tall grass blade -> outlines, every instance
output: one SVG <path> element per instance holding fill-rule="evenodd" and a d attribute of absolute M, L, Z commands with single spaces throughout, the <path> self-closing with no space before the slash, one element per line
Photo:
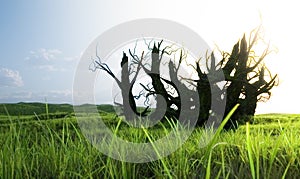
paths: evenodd
<path fill-rule="evenodd" d="M 155 146 L 153 141 L 146 129 L 142 126 L 142 128 L 144 132 L 146 135 L 146 136 L 150 142 L 156 154 L 160 160 L 163 166 L 164 170 L 165 171 L 166 171 L 168 178 L 173 178 L 166 164 L 160 154 L 156 146 Z"/>
<path fill-rule="evenodd" d="M 250 137 L 250 126 L 248 122 L 246 124 L 246 138 L 247 148 L 249 161 L 251 173 L 253 179 L 255 179 L 255 171 L 254 162 L 252 156 L 252 151 Z"/>
<path fill-rule="evenodd" d="M 236 104 L 233 108 L 228 114 L 222 122 L 215 133 L 213 137 L 208 145 L 208 147 L 205 153 L 205 156 L 208 157 L 211 150 L 213 146 L 216 142 L 216 141 L 219 136 L 225 125 L 236 110 L 238 108 L 239 104 Z"/>
<path fill-rule="evenodd" d="M 46 112 L 47 120 L 49 120 L 49 109 L 47 99 L 45 97 L 45 106 Z"/>

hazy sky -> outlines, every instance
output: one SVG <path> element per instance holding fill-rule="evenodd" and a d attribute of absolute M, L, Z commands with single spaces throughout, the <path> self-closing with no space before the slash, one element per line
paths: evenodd
<path fill-rule="evenodd" d="M 299 54 L 300 30 L 299 21 L 300 13 L 297 1 L 264 1 L 258 0 L 240 1 L 216 1 L 208 0 L 204 1 L 194 0 L 187 1 L 163 0 L 148 1 L 140 0 L 107 1 L 101 0 L 96 1 L 88 0 L 44 0 L 8 1 L 1 1 L 0 10 L 0 50 L 1 54 L 0 75 L 0 102 L 39 101 L 43 102 L 46 98 L 50 103 L 72 102 L 72 90 L 73 78 L 80 55 L 88 46 L 92 40 L 106 30 L 123 22 L 141 18 L 162 18 L 172 20 L 187 26 L 198 33 L 213 48 L 216 43 L 223 50 L 230 51 L 232 46 L 244 33 L 248 33 L 262 22 L 264 29 L 265 40 L 270 41 L 274 49 L 278 49 L 277 53 L 270 55 L 266 62 L 272 71 L 277 72 L 280 78 L 280 85 L 273 90 L 273 95 L 270 101 L 264 104 L 259 104 L 257 113 L 273 112 L 300 113 L 298 102 L 300 98 L 298 94 L 299 86 L 299 67 L 300 63 Z M 108 102 L 111 98 L 110 94 L 103 94 L 103 102 Z"/>

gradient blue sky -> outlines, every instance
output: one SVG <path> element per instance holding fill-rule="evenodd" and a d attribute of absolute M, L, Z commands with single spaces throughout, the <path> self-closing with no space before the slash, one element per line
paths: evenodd
<path fill-rule="evenodd" d="M 88 46 L 92 40 L 106 30 L 123 22 L 140 18 L 162 18 L 172 20 L 184 24 L 200 34 L 213 48 L 215 43 L 223 50 L 230 51 L 231 47 L 245 32 L 249 32 L 262 22 L 265 30 L 265 39 L 271 41 L 272 47 L 277 48 L 278 52 L 269 56 L 266 63 L 275 72 L 279 73 L 280 81 L 280 86 L 273 90 L 273 96 L 269 102 L 260 104 L 257 109 L 258 113 L 273 112 L 300 113 L 298 102 L 300 98 L 298 94 L 299 88 L 298 84 L 300 59 L 297 54 L 300 40 L 299 31 L 299 12 L 297 4 L 292 1 L 261 1 L 257 0 L 247 1 L 195 1 L 158 0 L 146 1 L 142 0 L 110 1 L 100 0 L 96 1 L 88 0 L 46 0 L 40 1 L 34 0 L 18 1 L 1 1 L 0 8 L 0 61 L 0 102 L 39 101 L 43 102 L 45 98 L 51 103 L 72 102 L 72 88 L 73 78 L 80 55 Z M 103 95 L 102 101 L 107 104 L 111 99 L 110 89 L 105 89 L 109 93 Z"/>

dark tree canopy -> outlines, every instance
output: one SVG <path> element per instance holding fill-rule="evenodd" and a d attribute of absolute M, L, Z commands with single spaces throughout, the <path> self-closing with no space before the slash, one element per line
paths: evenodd
<path fill-rule="evenodd" d="M 97 54 L 94 63 L 94 68 L 102 70 L 108 73 L 116 82 L 121 91 L 122 101 L 114 103 L 121 106 L 125 117 L 128 121 L 133 120 L 138 117 L 142 117 L 146 116 L 151 120 L 159 120 L 164 117 L 178 119 L 180 115 L 188 116 L 196 110 L 200 110 L 197 119 L 197 126 L 203 126 L 211 115 L 222 119 L 236 104 L 240 104 L 238 109 L 224 128 L 229 129 L 246 120 L 250 120 L 254 114 L 258 102 L 269 98 L 271 94 L 270 90 L 277 84 L 277 75 L 273 76 L 263 62 L 264 58 L 270 53 L 268 48 L 259 56 L 253 51 L 253 47 L 258 40 L 259 30 L 252 32 L 247 42 L 245 34 L 233 47 L 231 53 L 221 52 L 223 58 L 217 63 L 213 52 L 205 57 L 205 66 L 198 59 L 188 65 L 195 75 L 188 77 L 182 77 L 179 71 L 181 67 L 187 65 L 186 54 L 183 48 L 175 50 L 170 46 L 163 46 L 163 41 L 154 43 L 152 46 L 148 45 L 147 54 L 144 50 L 139 56 L 130 50 L 128 54 L 124 52 L 121 61 L 121 79 L 117 78 L 106 63 L 103 62 Z M 146 99 L 151 96 L 155 98 L 156 102 L 156 107 L 152 113 L 148 105 L 144 107 L 142 111 L 139 110 L 136 101 L 142 94 Z M 150 82 L 136 84 L 138 75 L 142 72 L 152 79 Z M 226 105 L 224 114 L 217 108 L 212 108 L 211 100 L 215 100 L 222 104 Z M 177 53 L 179 50 L 180 52 L 176 59 L 170 59 L 163 62 L 163 56 Z M 133 86 L 140 85 L 143 89 L 138 95 L 134 95 Z M 162 65 L 167 69 L 167 76 L 162 74 Z M 220 73 L 224 74 L 224 78 L 217 77 Z"/>

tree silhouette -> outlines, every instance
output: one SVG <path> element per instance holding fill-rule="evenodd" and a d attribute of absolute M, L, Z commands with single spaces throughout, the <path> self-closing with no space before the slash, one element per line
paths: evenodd
<path fill-rule="evenodd" d="M 270 52 L 268 47 L 266 48 L 261 56 L 257 57 L 255 53 L 252 49 L 257 40 L 259 30 L 254 35 L 253 39 L 250 38 L 249 43 L 247 43 L 245 35 L 243 37 L 240 41 L 235 44 L 232 50 L 231 54 L 224 54 L 222 59 L 220 63 L 220 66 L 225 76 L 225 80 L 229 83 L 226 85 L 227 91 L 227 100 L 225 113 L 227 113 L 232 109 L 235 104 L 239 103 L 241 105 L 236 112 L 232 117 L 230 123 L 227 123 L 226 129 L 235 126 L 245 117 L 253 116 L 258 102 L 264 99 L 269 99 L 271 94 L 270 90 L 277 84 L 277 74 L 273 77 L 270 72 L 266 66 L 263 62 L 264 59 Z M 265 72 L 269 72 L 266 74 Z"/>
<path fill-rule="evenodd" d="M 157 120 L 165 117 L 169 118 L 178 119 L 181 115 L 186 116 L 186 122 L 196 122 L 197 126 L 203 126 L 208 120 L 209 116 L 214 116 L 218 118 L 223 118 L 222 110 L 217 109 L 212 109 L 212 100 L 216 100 L 220 103 L 226 103 L 225 111 L 225 115 L 238 103 L 241 105 L 224 128 L 228 129 L 236 126 L 244 120 L 249 120 L 254 115 L 258 100 L 269 99 L 271 94 L 270 90 L 277 84 L 277 75 L 273 76 L 263 62 L 264 58 L 269 54 L 269 48 L 267 47 L 261 56 L 257 56 L 253 50 L 253 47 L 258 40 L 259 30 L 251 33 L 249 40 L 247 41 L 245 36 L 234 45 L 231 53 L 221 52 L 222 56 L 221 61 L 217 63 L 214 54 L 207 55 L 205 60 L 206 62 L 205 69 L 198 59 L 194 63 L 189 65 L 197 76 L 185 78 L 179 74 L 180 68 L 183 66 L 187 56 L 183 48 L 174 50 L 169 46 L 162 46 L 163 41 L 153 44 L 151 49 L 148 44 L 148 53 L 145 55 L 145 51 L 139 56 L 129 49 L 129 57 L 124 51 L 121 61 L 121 79 L 118 79 L 106 63 L 103 62 L 97 53 L 94 62 L 94 70 L 99 69 L 104 71 L 114 79 L 120 88 L 122 96 L 122 103 L 115 102 L 115 104 L 122 107 L 125 118 L 129 121 L 139 117 L 147 116 L 151 120 Z M 139 113 L 136 101 L 142 94 L 147 99 L 151 96 L 156 99 L 156 109 L 150 113 L 149 105 L 144 107 L 143 111 Z M 151 80 L 148 84 L 140 83 L 143 89 L 136 97 L 133 93 L 133 86 L 139 84 L 135 84 L 138 76 L 142 70 Z M 171 58 L 166 62 L 163 63 L 163 56 L 178 53 L 176 52 L 180 51 L 179 59 L 177 60 Z M 195 110 L 199 110 L 198 121 L 189 121 L 189 115 L 195 114 Z M 162 66 L 167 66 L 167 77 L 161 73 Z M 224 74 L 225 79 L 217 77 L 220 73 Z M 146 55 L 149 60 L 145 60 Z"/>

